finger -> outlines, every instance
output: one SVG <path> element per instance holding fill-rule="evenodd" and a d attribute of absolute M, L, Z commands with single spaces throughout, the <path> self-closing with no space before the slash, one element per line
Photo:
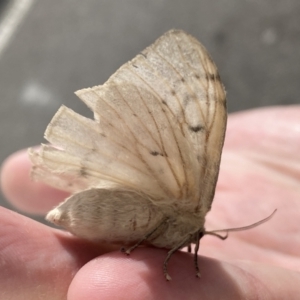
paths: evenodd
<path fill-rule="evenodd" d="M 40 182 L 35 182 L 30 179 L 30 173 L 31 163 L 27 154 L 27 150 L 22 150 L 13 154 L 4 161 L 1 172 L 1 188 L 4 195 L 13 205 L 19 209 L 29 213 L 40 214 L 44 214 L 51 209 L 68 196 L 68 193 L 61 191 L 55 189 Z"/>
<path fill-rule="evenodd" d="M 0 207 L 0 218 L 1 222 L 0 231 L 0 261 L 1 265 L 0 280 L 0 299 L 65 299 L 69 285 L 74 275 L 80 267 L 93 258 L 109 250 L 80 240 L 64 232 L 53 229 L 30 219 L 8 210 Z"/>
<path fill-rule="evenodd" d="M 68 296 L 68 300 L 101 299 L 171 299 L 231 299 L 286 299 L 287 293 L 289 299 L 297 299 L 300 291 L 300 276 L 295 272 L 268 266 L 240 263 L 236 266 L 232 264 L 218 261 L 204 257 L 200 257 L 199 262 L 202 277 L 196 279 L 192 256 L 186 253 L 176 252 L 169 263 L 169 272 L 172 277 L 172 281 L 168 282 L 164 278 L 162 270 L 162 264 L 166 254 L 165 250 L 144 248 L 135 250 L 129 257 L 125 257 L 120 253 L 107 254 L 93 260 L 81 268 L 70 285 Z"/>

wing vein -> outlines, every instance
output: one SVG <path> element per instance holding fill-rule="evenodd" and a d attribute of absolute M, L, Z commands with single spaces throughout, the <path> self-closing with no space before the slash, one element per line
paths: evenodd
<path fill-rule="evenodd" d="M 131 129 L 121 115 L 103 98 L 94 91 L 99 98 L 109 106 L 112 108 L 119 118 L 127 128 L 130 133 L 136 142 L 136 144 L 132 145 L 135 147 L 136 151 L 136 155 L 138 155 L 137 157 L 144 163 L 147 168 L 148 171 L 153 175 L 155 175 L 155 173 L 151 167 L 149 165 L 143 158 L 141 154 L 136 146 L 138 144 L 147 150 L 147 149 L 139 140 L 135 135 Z M 157 183 L 166 194 L 170 196 L 170 192 L 161 181 L 157 181 Z M 155 179 L 155 176 L 154 177 Z"/>
<path fill-rule="evenodd" d="M 179 146 L 179 142 L 178 141 L 175 133 L 174 130 L 176 130 L 172 125 L 167 114 L 166 114 L 163 109 L 162 111 L 165 115 L 168 121 L 174 139 L 176 143 L 177 149 L 180 156 L 181 161 L 183 168 L 185 178 L 184 183 L 185 181 L 186 191 L 185 190 L 186 194 L 188 190 L 188 183 L 186 170 L 185 165 L 186 165 L 184 160 L 183 157 L 181 150 Z M 157 99 L 160 99 L 161 98 L 155 89 L 147 82 L 137 73 L 130 69 L 129 69 L 132 73 L 133 74 L 139 78 L 146 86 L 151 89 L 156 96 L 155 98 L 161 107 L 162 107 L 162 103 Z M 173 113 L 171 114 L 175 117 Z"/>

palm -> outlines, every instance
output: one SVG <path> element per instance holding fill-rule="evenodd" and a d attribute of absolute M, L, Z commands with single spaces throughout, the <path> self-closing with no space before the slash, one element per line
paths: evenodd
<path fill-rule="evenodd" d="M 230 118 L 222 160 L 220 176 L 212 209 L 207 217 L 206 230 L 244 226 L 266 217 L 277 207 L 278 211 L 270 221 L 254 229 L 242 232 L 231 233 L 226 242 L 206 235 L 201 242 L 199 263 L 202 279 L 196 280 L 191 255 L 177 252 L 170 262 L 169 271 L 173 279 L 170 283 L 165 282 L 161 268 L 167 251 L 160 249 L 138 249 L 128 258 L 119 252 L 108 252 L 108 248 L 92 245 L 1 208 L 0 245 L 0 261 L 4 262 L 0 276 L 0 292 L 12 299 L 22 299 L 26 298 L 35 299 L 65 299 L 69 287 L 68 299 L 177 299 L 207 299 L 241 299 L 246 298 L 285 299 L 298 299 L 299 292 L 300 246 L 299 232 L 300 158 L 300 123 L 299 119 L 300 107 L 295 106 L 287 108 L 273 108 L 234 115 Z M 64 194 L 39 184 L 31 183 L 28 177 L 29 163 L 24 154 L 20 154 L 10 159 L 4 166 L 2 174 L 2 185 L 4 193 L 19 207 L 32 212 L 44 213 L 63 198 Z"/>
<path fill-rule="evenodd" d="M 268 263 L 283 267 L 289 267 L 295 270 L 300 270 L 300 261 L 297 249 L 300 249 L 299 230 L 298 222 L 300 215 L 300 204 L 299 200 L 300 190 L 299 184 L 300 172 L 300 149 L 299 109 L 279 109 L 258 111 L 252 114 L 245 113 L 234 116 L 230 120 L 223 157 L 218 187 L 212 211 L 207 220 L 207 226 L 215 228 L 243 226 L 267 216 L 275 209 L 278 209 L 273 218 L 265 224 L 249 231 L 231 233 L 229 239 L 225 242 L 211 238 L 202 246 L 202 253 L 224 258 L 253 260 L 257 262 Z"/>

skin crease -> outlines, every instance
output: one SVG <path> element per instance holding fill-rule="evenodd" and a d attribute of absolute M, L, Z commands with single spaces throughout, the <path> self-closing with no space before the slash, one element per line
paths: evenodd
<path fill-rule="evenodd" d="M 210 236 L 205 236 L 200 243 L 199 262 L 202 279 L 196 279 L 192 255 L 182 251 L 176 253 L 171 259 L 168 269 L 173 281 L 166 283 L 162 270 L 162 264 L 167 252 L 165 249 L 141 248 L 134 250 L 128 258 L 118 250 L 114 251 L 108 246 L 97 246 L 78 239 L 67 233 L 38 223 L 19 214 L 0 207 L 0 299 L 66 299 L 70 300 L 93 299 L 262 299 L 299 299 L 300 289 L 300 224 L 300 106 L 273 107 L 242 112 L 230 115 L 215 198 L 206 223 L 207 230 L 244 226 L 252 223 L 267 216 L 277 207 L 277 212 L 271 220 L 264 224 L 248 231 L 231 233 L 225 242 Z M 48 187 L 40 183 L 31 182 L 29 178 L 30 163 L 24 150 L 12 155 L 3 163 L 1 177 L 2 193 L 18 208 L 27 212 L 44 214 L 64 198 L 66 194 Z"/>

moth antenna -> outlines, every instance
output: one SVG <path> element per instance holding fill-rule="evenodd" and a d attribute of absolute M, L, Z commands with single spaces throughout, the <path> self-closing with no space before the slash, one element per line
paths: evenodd
<path fill-rule="evenodd" d="M 269 216 L 259 221 L 249 225 L 241 227 L 233 228 L 222 229 L 210 231 L 205 231 L 204 234 L 213 235 L 223 240 L 224 240 L 228 237 L 228 233 L 231 232 L 248 230 L 258 226 L 266 222 L 272 218 L 275 213 L 276 213 L 277 209 L 275 209 Z M 226 235 L 224 236 L 217 234 L 220 232 L 226 232 Z"/>
<path fill-rule="evenodd" d="M 215 232 L 219 231 L 217 230 L 215 231 L 205 231 L 205 233 L 203 234 L 212 235 L 222 240 L 223 240 L 227 239 L 228 235 L 228 231 L 227 231 L 225 236 L 224 236 Z"/>

